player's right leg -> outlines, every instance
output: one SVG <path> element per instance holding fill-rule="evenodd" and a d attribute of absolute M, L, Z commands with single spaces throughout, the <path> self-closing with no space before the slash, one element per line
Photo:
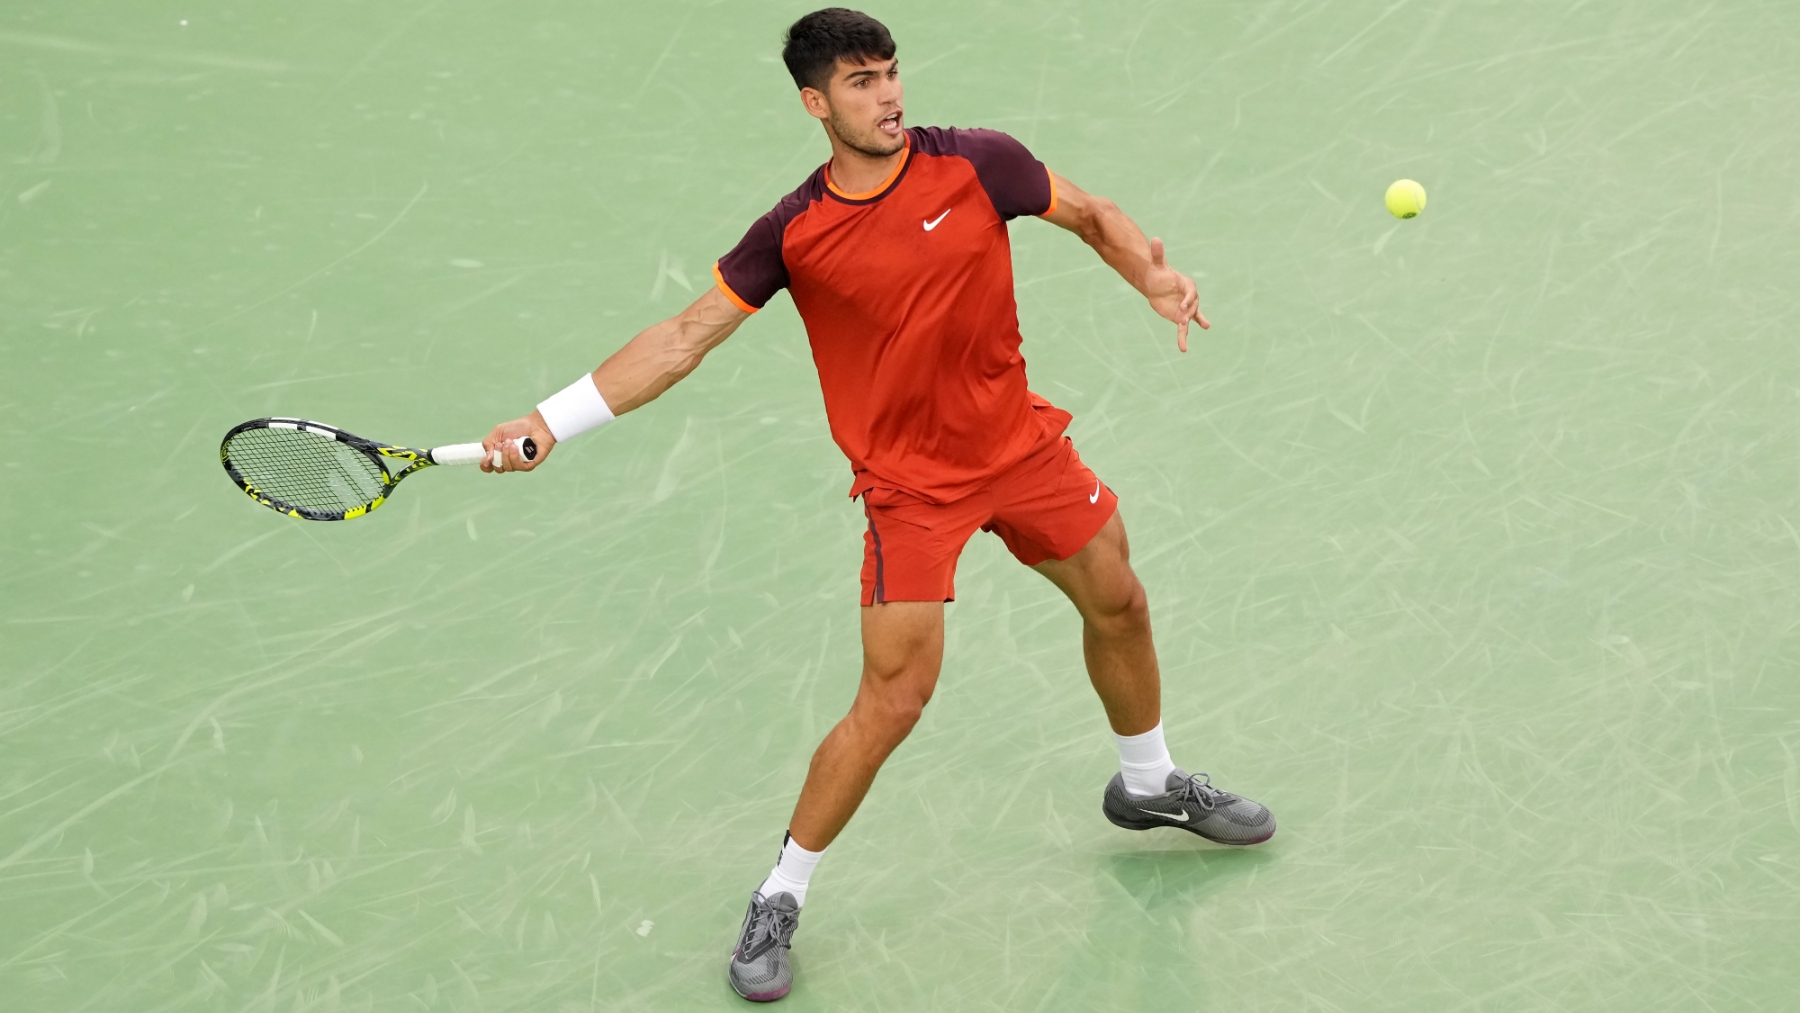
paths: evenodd
<path fill-rule="evenodd" d="M 882 763 L 911 731 L 933 693 L 941 664 L 944 639 L 943 601 L 896 601 L 862 608 L 863 670 L 858 692 L 848 714 L 835 726 L 815 752 L 776 867 L 752 897 L 727 973 L 736 992 L 753 1001 L 771 1001 L 787 995 L 793 981 L 788 949 L 806 893 L 812 867 L 858 808 Z"/>
<path fill-rule="evenodd" d="M 863 670 L 857 695 L 848 714 L 835 726 L 815 752 L 788 830 L 794 839 L 810 850 L 821 850 L 838 835 L 862 801 L 882 763 L 913 728 L 934 691 L 942 661 L 944 638 L 944 603 L 908 601 L 869 606 L 862 609 Z"/>

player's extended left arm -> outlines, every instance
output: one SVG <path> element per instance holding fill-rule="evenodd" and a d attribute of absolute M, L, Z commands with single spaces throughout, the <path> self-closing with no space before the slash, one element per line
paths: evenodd
<path fill-rule="evenodd" d="M 1086 193 L 1052 172 L 1056 195 L 1056 208 L 1043 218 L 1081 237 L 1112 268 L 1147 299 L 1158 314 L 1177 324 L 1179 350 L 1186 353 L 1188 326 L 1191 321 L 1209 329 L 1210 323 L 1200 310 L 1196 286 L 1191 279 L 1167 266 L 1162 240 L 1149 237 L 1111 200 Z"/>
<path fill-rule="evenodd" d="M 502 463 L 497 466 L 483 459 L 483 472 L 531 471 L 544 461 L 559 439 L 585 430 L 649 403 L 690 373 L 712 349 L 725 340 L 750 314 L 729 300 L 717 287 L 711 287 L 680 313 L 639 333 L 588 375 L 546 401 L 528 416 L 498 425 L 482 443 L 487 450 L 504 447 Z M 523 460 L 515 440 L 531 436 L 539 452 L 532 461 Z"/>

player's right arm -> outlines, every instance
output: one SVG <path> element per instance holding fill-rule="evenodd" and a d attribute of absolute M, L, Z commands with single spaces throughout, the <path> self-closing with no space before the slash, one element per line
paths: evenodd
<path fill-rule="evenodd" d="M 727 339 L 750 315 L 714 285 L 680 313 L 639 333 L 592 372 L 592 382 L 614 415 L 622 415 L 654 400 L 697 367 L 707 353 Z M 482 462 L 482 471 L 529 471 L 544 463 L 557 441 L 540 413 L 534 410 L 530 415 L 495 426 L 482 445 L 491 453 L 496 446 L 505 446 L 505 466 L 496 469 L 490 461 Z M 511 440 L 530 436 L 539 448 L 535 460 L 524 461 Z"/>

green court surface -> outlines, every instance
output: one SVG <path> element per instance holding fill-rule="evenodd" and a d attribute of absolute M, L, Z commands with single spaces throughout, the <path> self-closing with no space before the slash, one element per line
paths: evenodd
<path fill-rule="evenodd" d="M 1272 806 L 1282 831 L 1252 851 L 1114 829 L 1098 811 L 1116 756 L 1082 670 L 1073 610 L 985 535 L 963 557 L 941 691 L 818 872 L 797 938 L 794 1010 L 1791 1011 L 1800 992 L 1800 351 L 1796 353 L 1800 7 L 1772 2 L 991 2 L 882 5 L 900 44 L 909 122 L 1007 129 L 1065 177 L 1121 203 L 1197 278 L 1214 328 L 1180 356 L 1170 329 L 1073 237 L 1035 220 L 1013 224 L 1020 311 L 1034 388 L 1075 413 L 1076 445 L 1118 492 L 1156 617 L 1174 758 Z M 861 525 L 791 301 L 779 297 L 669 396 L 519 478 L 443 470 L 411 479 L 381 511 L 347 524 L 304 524 L 258 508 L 226 481 L 215 447 L 235 421 L 291 413 L 417 446 L 479 439 L 695 296 L 743 229 L 828 155 L 777 60 L 780 30 L 807 7 L 746 2 L 10 0 L 0 11 L 0 1008 L 31 1011 L 541 1011 L 738 1009 L 723 970 L 748 892 L 768 870 L 811 752 L 855 690 Z M 1427 213 L 1399 223 L 1380 198 L 1402 176 L 1427 186 Z"/>

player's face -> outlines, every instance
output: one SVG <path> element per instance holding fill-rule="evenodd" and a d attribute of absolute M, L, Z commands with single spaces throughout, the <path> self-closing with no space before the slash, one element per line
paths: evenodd
<path fill-rule="evenodd" d="M 840 59 L 821 99 L 827 128 L 847 147 L 873 157 L 886 157 L 905 148 L 903 129 L 903 92 L 896 59 L 854 63 Z"/>

